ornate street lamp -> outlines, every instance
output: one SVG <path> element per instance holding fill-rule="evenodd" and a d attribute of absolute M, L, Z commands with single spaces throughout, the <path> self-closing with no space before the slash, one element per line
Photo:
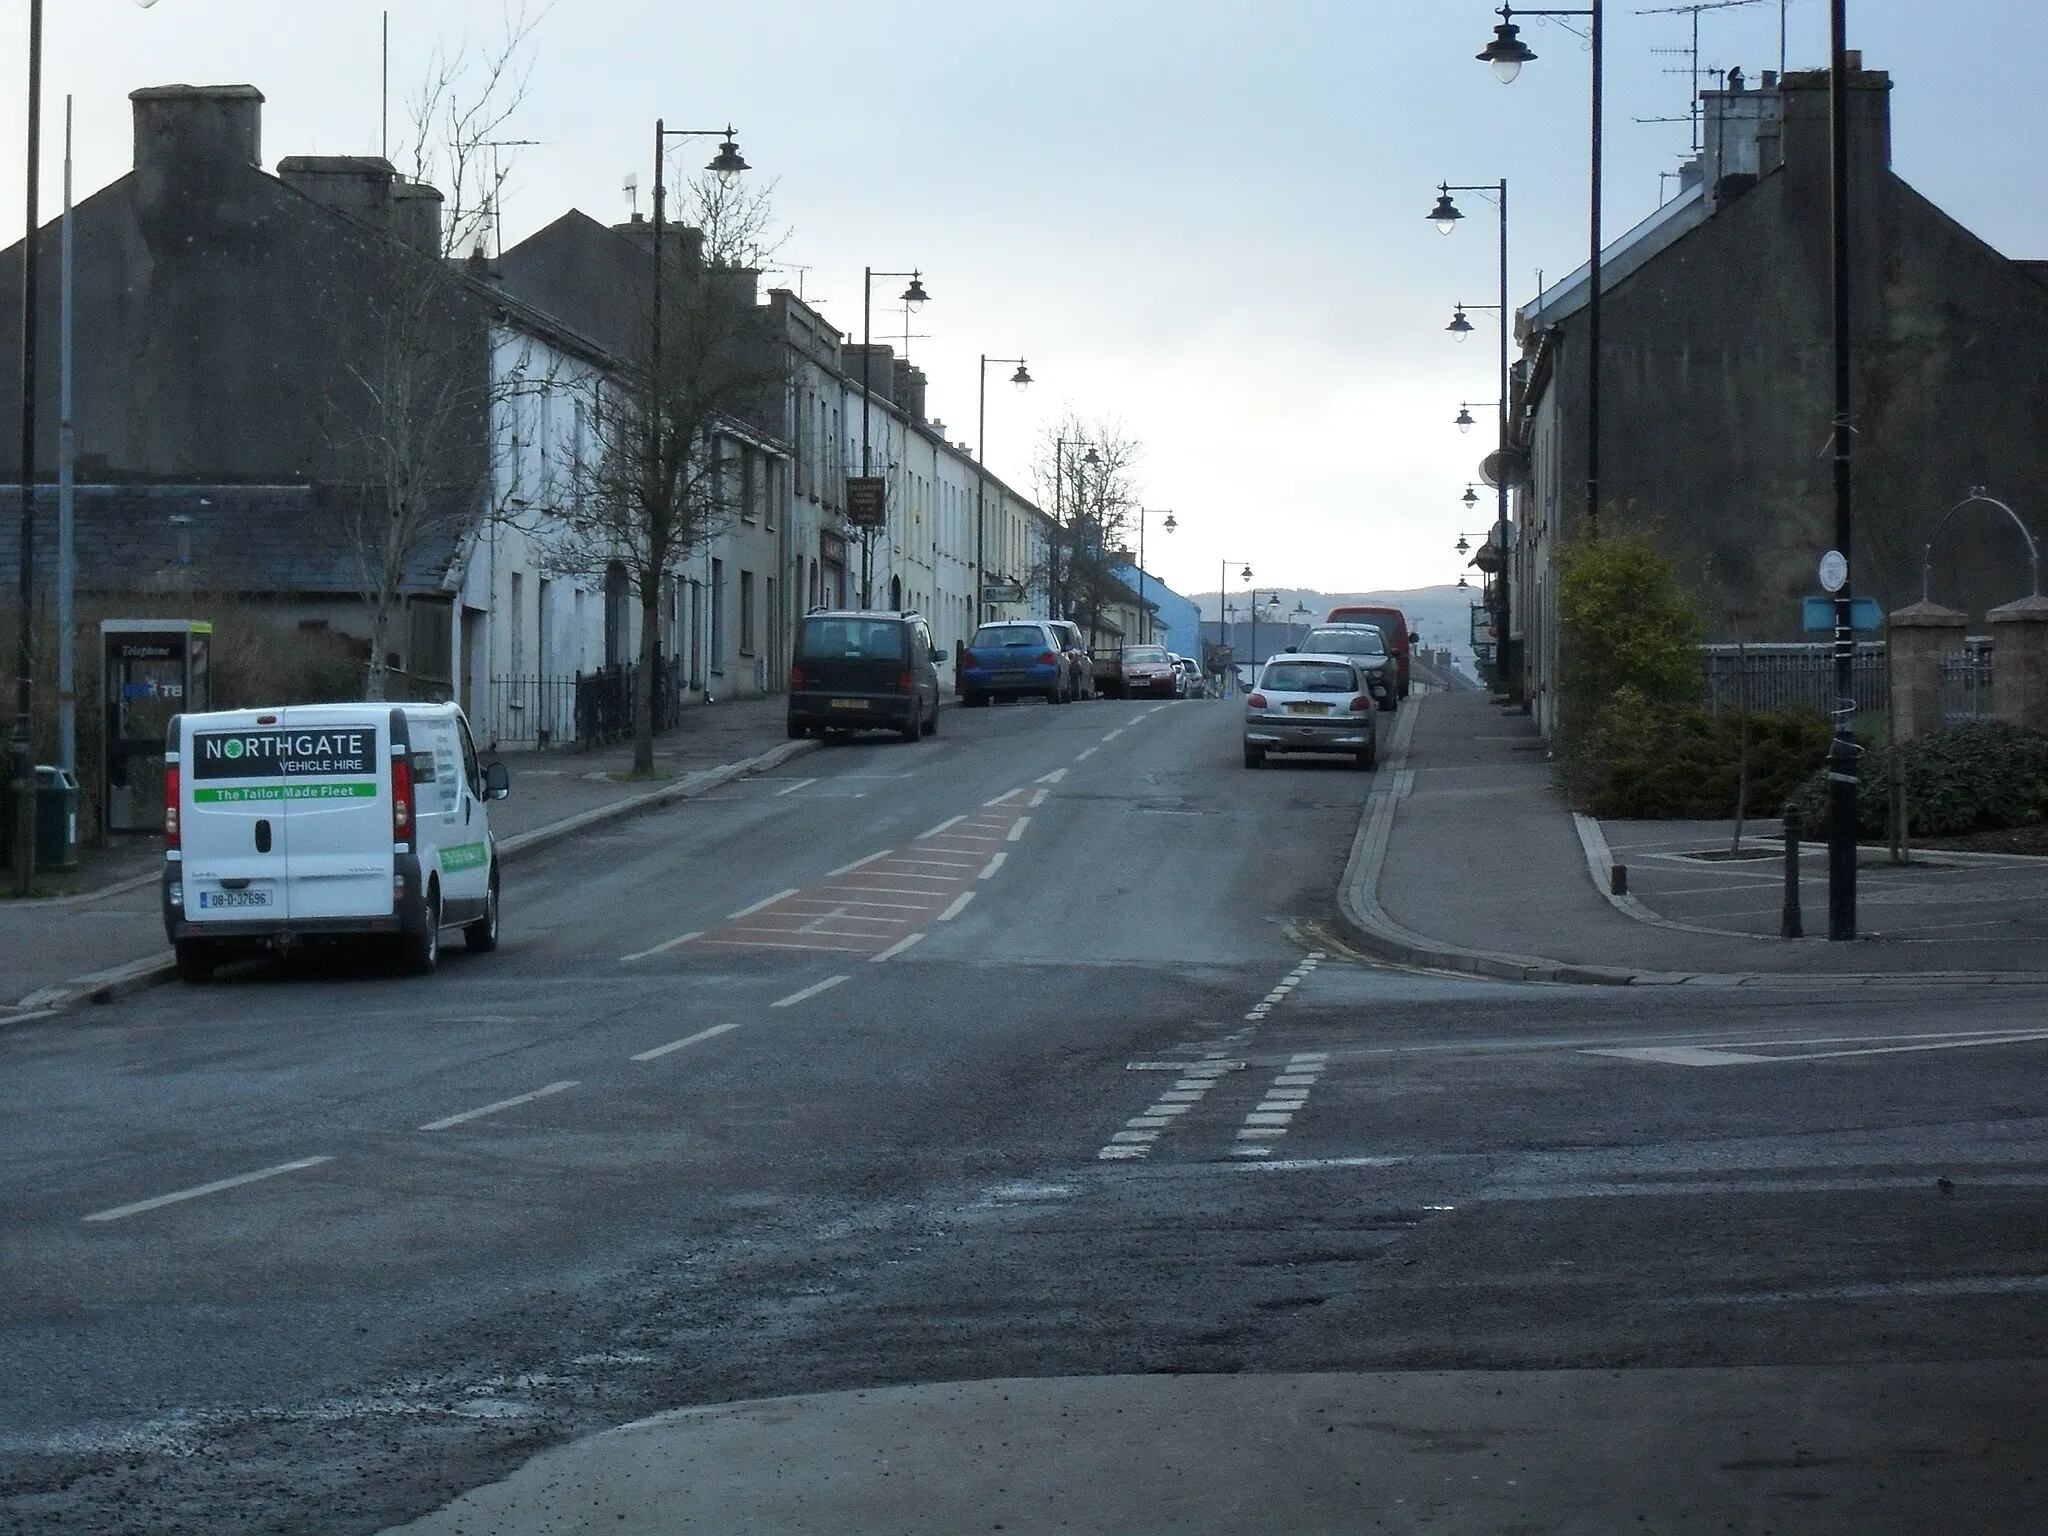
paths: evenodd
<path fill-rule="evenodd" d="M 1010 381 L 1021 395 L 1033 381 L 1022 358 L 993 358 L 982 354 L 978 379 L 979 402 L 976 447 L 976 461 L 978 469 L 985 464 L 986 382 L 987 369 L 991 362 L 999 364 L 1016 363 L 1017 367 Z M 984 509 L 985 476 L 978 474 L 976 492 L 976 548 L 975 571 L 976 598 L 974 609 L 977 625 L 986 619 L 982 590 L 987 581 L 984 557 L 985 526 Z"/>

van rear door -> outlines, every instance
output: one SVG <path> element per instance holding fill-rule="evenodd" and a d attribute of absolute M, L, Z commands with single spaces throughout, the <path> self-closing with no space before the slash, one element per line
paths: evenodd
<path fill-rule="evenodd" d="M 185 920 L 194 924 L 280 921 L 290 916 L 289 831 L 282 781 L 273 759 L 254 743 L 272 732 L 252 711 L 184 715 L 181 727 L 180 837 Z"/>
<path fill-rule="evenodd" d="M 906 640 L 911 628 L 899 619 L 856 615 L 813 616 L 804 619 L 800 632 L 798 655 L 805 693 L 833 694 L 835 707 L 842 699 L 855 717 L 874 697 L 902 695 L 902 677 L 912 664 L 906 653 Z"/>
<path fill-rule="evenodd" d="M 278 750 L 288 810 L 290 847 L 291 917 L 296 920 L 390 915 L 393 910 L 394 841 L 390 793 L 389 742 L 392 712 L 371 706 L 343 714 L 329 705 L 281 710 Z"/>

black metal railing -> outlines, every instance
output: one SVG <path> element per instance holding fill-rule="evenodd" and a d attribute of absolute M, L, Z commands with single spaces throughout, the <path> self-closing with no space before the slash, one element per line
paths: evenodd
<path fill-rule="evenodd" d="M 484 718 L 479 724 L 483 738 L 494 745 L 544 747 L 573 745 L 577 738 L 577 680 L 573 675 L 550 677 L 533 676 L 492 678 Z"/>
<path fill-rule="evenodd" d="M 576 741 L 581 746 L 597 746 L 621 739 L 633 733 L 640 672 L 639 663 L 629 663 L 576 677 L 574 684 Z M 654 697 L 654 731 L 661 732 L 680 724 L 685 677 L 682 665 L 677 659 L 663 659 L 659 664 Z"/>
<path fill-rule="evenodd" d="M 1757 643 L 1748 645 L 1712 644 L 1702 646 L 1705 705 L 1714 714 L 1733 712 L 1742 707 L 1761 712 L 1806 709 L 1831 716 L 1836 690 L 1832 645 L 1824 643 Z M 1853 693 L 1858 714 L 1882 714 L 1889 709 L 1889 680 L 1885 644 L 1881 641 L 1857 643 L 1853 664 Z"/>

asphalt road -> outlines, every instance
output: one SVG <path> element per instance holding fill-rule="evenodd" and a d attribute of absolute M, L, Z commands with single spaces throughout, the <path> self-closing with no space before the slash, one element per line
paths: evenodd
<path fill-rule="evenodd" d="M 1858 989 L 1848 998 L 1494 985 L 1368 970 L 1329 941 L 1336 880 L 1372 776 L 1335 763 L 1239 767 L 1233 703 L 948 710 L 935 741 L 844 745 L 548 852 L 508 872 L 504 947 L 407 981 L 349 959 L 261 965 L 0 1034 L 0 1530 L 372 1532 L 423 1513 L 563 1439 L 669 1407 L 829 1388 L 1007 1376 L 2038 1360 L 2048 1351 L 2048 1010 L 2027 990 Z M 1992 1490 L 1978 1529 L 2039 1530 L 2048 1514 L 2035 1484 Z M 1794 1500 L 1811 1469 L 1791 1453 L 1758 1464 Z M 2013 1402 L 2014 1434 L 2041 1436 L 2042 1403 Z M 1921 1454 L 1968 1464 L 1929 1424 Z"/>

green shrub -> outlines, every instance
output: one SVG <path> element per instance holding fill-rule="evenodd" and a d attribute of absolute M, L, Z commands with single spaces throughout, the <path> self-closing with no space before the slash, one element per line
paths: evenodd
<path fill-rule="evenodd" d="M 1918 836 L 1949 836 L 2035 824 L 2048 816 L 2048 733 L 1994 720 L 1955 727 L 1910 741 L 1893 750 L 1880 747 L 1862 754 L 1859 771 L 1858 837 L 1876 839 L 1886 836 L 1892 773 L 1903 776 L 1911 834 Z M 1809 775 L 1797 797 L 1808 828 L 1822 836 L 1827 828 L 1827 783 L 1825 767 Z"/>
<path fill-rule="evenodd" d="M 1656 710 L 1636 690 L 1624 688 L 1600 710 L 1589 743 L 1602 771 L 1587 798 L 1589 809 L 1599 816 L 1656 819 L 1723 819 L 1736 815 L 1741 776 L 1741 722 L 1734 714 L 1714 715 L 1703 709 Z M 1752 713 L 1748 720 L 1750 747 L 1748 807 L 1751 814 L 1774 815 L 1825 756 L 1830 735 L 1827 719 L 1814 712 Z"/>

